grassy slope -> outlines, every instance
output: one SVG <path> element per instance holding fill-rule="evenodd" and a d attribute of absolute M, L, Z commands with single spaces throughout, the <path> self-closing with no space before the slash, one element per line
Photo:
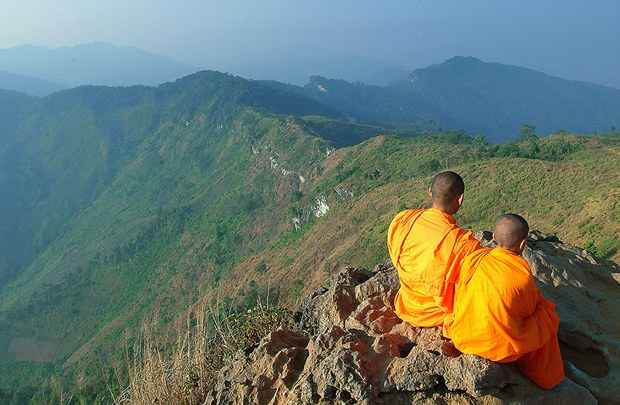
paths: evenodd
<path fill-rule="evenodd" d="M 204 136 L 214 129 L 201 127 L 200 119 L 168 129 L 141 146 L 139 156 L 126 167 L 96 203 L 79 216 L 71 231 L 48 249 L 22 278 L 24 285 L 14 284 L 14 294 L 5 294 L 0 308 L 15 315 L 12 321 L 14 336 L 34 335 L 44 341 L 62 342 L 55 355 L 70 370 L 93 365 L 93 353 L 110 350 L 138 329 L 141 321 L 156 314 L 159 324 L 171 326 L 192 302 L 219 297 L 246 305 L 268 291 L 290 303 L 320 284 L 343 264 L 371 266 L 386 258 L 384 242 L 387 225 L 398 209 L 425 204 L 425 189 L 433 172 L 449 167 L 462 173 L 468 185 L 466 203 L 458 218 L 464 226 L 486 230 L 501 211 L 524 212 L 534 227 L 556 232 L 566 241 L 583 244 L 592 239 L 598 247 L 609 239 L 615 249 L 620 225 L 617 201 L 620 185 L 616 169 L 620 157 L 617 143 L 564 135 L 537 142 L 542 152 L 559 143 L 579 145 L 558 161 L 501 156 L 505 151 L 454 137 L 410 139 L 381 136 L 352 147 L 340 149 L 327 156 L 328 144 L 310 135 L 301 121 L 245 111 L 236 116 L 220 141 Z M 331 210 L 325 217 L 315 218 L 310 210 L 319 195 L 325 195 Z M 292 217 L 310 211 L 308 223 L 298 232 L 292 228 Z M 333 191 L 336 186 L 352 191 L 354 197 L 343 200 Z M 149 211 L 154 201 L 166 201 L 157 212 Z M 301 174 L 306 182 L 296 181 Z M 282 167 L 293 173 L 283 174 Z"/>
<path fill-rule="evenodd" d="M 6 198 L 1 204 L 4 229 L 0 229 L 0 242 L 7 247 L 6 263 L 0 262 L 0 288 L 26 265 L 52 241 L 66 230 L 71 219 L 76 212 L 87 206 L 98 196 L 134 152 L 139 139 L 152 128 L 152 102 L 148 100 L 148 92 L 140 88 L 128 89 L 124 92 L 114 89 L 101 88 L 95 89 L 82 88 L 56 94 L 41 100 L 7 133 L 7 143 L 0 150 L 0 168 L 5 175 L 0 178 L 0 185 L 10 198 Z"/>
<path fill-rule="evenodd" d="M 406 140 L 389 137 L 379 137 L 360 145 L 338 151 L 325 162 L 323 175 L 316 182 L 315 189 L 328 195 L 328 203 L 332 208 L 328 216 L 320 219 L 297 239 L 281 241 L 260 255 L 250 258 L 237 267 L 233 274 L 249 283 L 252 279 L 260 285 L 282 286 L 285 291 L 293 291 L 287 298 L 292 303 L 301 295 L 302 289 L 308 292 L 323 282 L 328 275 L 343 265 L 371 266 L 387 258 L 384 241 L 389 221 L 401 208 L 425 206 L 425 192 L 433 170 L 452 169 L 462 173 L 467 184 L 465 205 L 457 217 L 461 225 L 476 230 L 491 229 L 495 217 L 505 212 L 523 213 L 534 228 L 556 233 L 565 241 L 583 246 L 591 244 L 605 257 L 618 261 L 620 257 L 620 180 L 617 170 L 620 165 L 620 147 L 616 144 L 567 136 L 558 136 L 539 143 L 551 145 L 566 141 L 579 143 L 581 149 L 557 161 L 511 157 L 494 157 L 485 147 L 424 140 Z M 335 184 L 345 185 L 356 194 L 352 199 L 341 202 L 332 190 Z M 251 270 L 263 261 L 269 269 L 269 277 Z"/>
<path fill-rule="evenodd" d="M 184 122 L 165 126 L 141 145 L 135 158 L 130 161 L 92 205 L 80 212 L 64 235 L 49 246 L 4 292 L 0 300 L 2 353 L 4 360 L 19 360 L 14 345 L 24 336 L 34 340 L 34 346 L 52 346 L 54 360 L 70 365 L 93 354 L 96 348 L 109 349 L 120 343 L 126 330 L 137 331 L 140 322 L 153 311 L 158 312 L 161 323 L 168 323 L 199 297 L 204 290 L 217 284 L 220 277 L 239 259 L 256 251 L 277 236 L 279 231 L 288 229 L 287 218 L 279 218 L 279 212 L 286 211 L 297 194 L 298 173 L 310 177 L 313 162 L 324 156 L 328 146 L 324 141 L 308 135 L 297 120 L 268 116 L 247 110 L 241 112 L 226 125 L 204 122 L 200 112 L 189 126 Z M 297 174 L 282 174 L 282 168 Z M 272 156 L 279 166 L 274 167 Z"/>

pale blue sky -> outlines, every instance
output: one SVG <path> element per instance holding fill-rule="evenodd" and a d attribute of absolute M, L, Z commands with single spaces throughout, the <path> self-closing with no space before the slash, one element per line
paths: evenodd
<path fill-rule="evenodd" d="M 620 87 L 620 0 L 522 0 L 518 1 L 490 0 L 311 0 L 263 0 L 257 1 L 169 0 L 8 0 L 3 2 L 0 17 L 0 48 L 29 43 L 39 45 L 58 46 L 97 41 L 134 46 L 172 57 L 199 67 L 223 70 L 248 76 L 302 82 L 312 73 L 351 79 L 368 77 L 371 73 L 394 67 L 410 70 L 442 61 L 454 55 L 471 55 L 487 60 L 532 67 L 560 77 L 584 80 Z"/>

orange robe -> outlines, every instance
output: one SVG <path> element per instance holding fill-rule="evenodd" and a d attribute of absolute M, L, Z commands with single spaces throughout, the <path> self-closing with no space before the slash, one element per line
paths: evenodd
<path fill-rule="evenodd" d="M 458 276 L 460 264 L 467 254 L 481 247 L 471 232 L 460 229 L 452 216 L 432 207 L 426 210 L 406 210 L 396 216 L 389 227 L 387 245 L 392 262 L 398 271 L 400 282 L 400 288 L 395 299 L 395 313 L 403 320 L 414 326 L 429 327 L 442 325 L 445 316 L 452 311 L 454 292 L 454 285 Z"/>
<path fill-rule="evenodd" d="M 557 335 L 559 320 L 554 304 L 544 298 L 536 285 L 526 260 L 511 251 L 499 247 L 494 249 L 481 249 L 471 254 L 464 260 L 456 287 L 454 312 L 445 319 L 444 333 L 461 352 L 480 356 L 496 362 L 509 362 L 516 361 L 519 368 L 529 379 L 544 389 L 550 389 L 561 382 L 564 377 L 564 370 Z"/>

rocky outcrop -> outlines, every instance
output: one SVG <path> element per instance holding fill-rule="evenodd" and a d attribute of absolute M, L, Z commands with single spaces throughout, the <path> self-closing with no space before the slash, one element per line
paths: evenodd
<path fill-rule="evenodd" d="M 299 330 L 277 330 L 264 337 L 257 346 L 238 353 L 234 361 L 220 371 L 217 383 L 207 399 L 206 404 L 234 403 L 239 404 L 349 404 L 449 404 L 578 404 L 613 403 L 620 398 L 618 380 L 619 302 L 618 267 L 612 264 L 601 264 L 581 250 L 563 244 L 554 237 L 533 232 L 525 255 L 545 294 L 556 302 L 562 319 L 560 334 L 569 377 L 553 390 L 541 390 L 522 376 L 512 364 L 500 365 L 472 355 L 449 358 L 441 354 L 441 335 L 438 329 L 415 328 L 400 321 L 394 313 L 392 304 L 398 285 L 398 278 L 391 264 L 379 265 L 372 271 L 348 267 L 338 273 L 329 286 L 316 291 L 304 301 L 296 314 Z M 488 233 L 479 236 L 488 244 Z"/>
<path fill-rule="evenodd" d="M 564 357 L 567 362 L 567 375 L 577 383 L 588 388 L 597 398 L 606 403 L 620 403 L 620 267 L 610 262 L 600 262 L 582 249 L 561 243 L 556 237 L 533 232 L 524 256 L 528 261 L 544 295 L 556 303 L 561 320 L 559 335 Z"/>

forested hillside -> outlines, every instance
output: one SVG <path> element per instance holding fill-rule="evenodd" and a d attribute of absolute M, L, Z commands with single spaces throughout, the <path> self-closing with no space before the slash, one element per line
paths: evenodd
<path fill-rule="evenodd" d="M 397 210 L 422 204 L 431 174 L 449 168 L 463 173 L 467 184 L 466 203 L 458 221 L 475 229 L 488 228 L 497 215 L 508 210 L 523 213 L 534 227 L 557 233 L 565 240 L 587 246 L 590 252 L 603 260 L 618 259 L 620 224 L 620 139 L 617 134 L 586 136 L 562 134 L 540 139 L 531 134 L 512 144 L 490 145 L 481 139 L 448 132 L 404 138 L 381 125 L 348 122 L 342 113 L 288 86 L 247 80 L 215 72 L 202 72 L 159 87 L 80 87 L 37 100 L 14 93 L 0 93 L 0 115 L 5 117 L 0 138 L 0 247 L 0 387 L 8 401 L 19 402 L 38 391 L 42 378 L 54 371 L 61 373 L 80 399 L 107 395 L 102 376 L 127 342 L 132 342 L 144 320 L 155 318 L 158 331 L 169 331 L 193 303 L 220 299 L 238 310 L 253 305 L 263 295 L 289 305 L 343 265 L 371 266 L 386 257 L 384 246 L 386 226 Z"/>

